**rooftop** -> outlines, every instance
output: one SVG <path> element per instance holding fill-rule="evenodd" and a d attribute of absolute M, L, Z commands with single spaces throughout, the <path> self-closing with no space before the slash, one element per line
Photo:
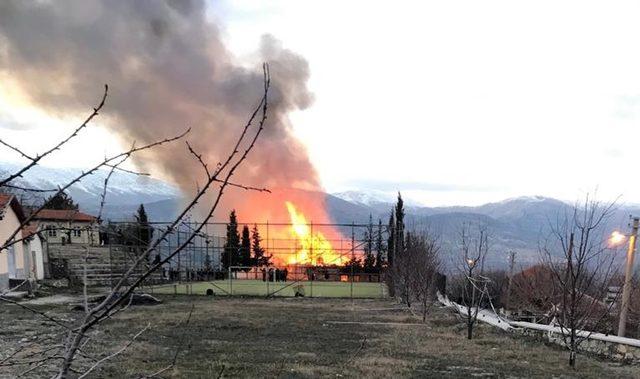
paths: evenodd
<path fill-rule="evenodd" d="M 42 209 L 32 218 L 35 220 L 49 220 L 66 221 L 89 222 L 96 222 L 96 217 L 87 214 L 76 210 L 62 210 L 46 209 Z"/>

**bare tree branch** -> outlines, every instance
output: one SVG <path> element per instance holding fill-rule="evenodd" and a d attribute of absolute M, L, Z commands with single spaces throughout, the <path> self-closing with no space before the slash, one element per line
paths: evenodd
<path fill-rule="evenodd" d="M 60 187 L 58 191 L 54 196 L 63 192 L 73 185 L 79 182 L 87 176 L 92 174 L 105 165 L 144 150 L 150 149 L 182 138 L 191 131 L 188 128 L 186 131 L 176 136 L 164 139 L 138 147 L 133 148 L 106 159 L 88 170 L 83 172 L 79 175 L 64 185 Z M 37 214 L 46 208 L 47 204 L 45 203 L 29 215 L 13 232 L 0 247 L 0 253 L 12 245 L 25 239 L 14 239 L 21 229 L 37 216 Z"/>
<path fill-rule="evenodd" d="M 16 147 L 0 139 L 0 144 L 1 144 L 16 152 L 23 157 L 29 160 L 33 161 L 35 159 L 34 158 L 28 155 Z"/>
<path fill-rule="evenodd" d="M 182 350 L 184 345 L 185 340 L 184 338 L 176 349 L 171 363 L 167 366 L 147 376 L 144 376 L 144 378 L 151 378 L 156 377 L 161 374 L 175 367 L 179 354 Z M 195 306 L 196 305 L 192 304 L 189 313 L 183 327 L 187 327 L 190 321 Z"/>
<path fill-rule="evenodd" d="M 28 158 L 31 162 L 15 173 L 4 179 L 0 180 L 0 187 L 1 187 L 18 177 L 20 177 L 27 171 L 36 165 L 37 165 L 40 160 L 57 150 L 58 150 L 72 139 L 77 136 L 82 129 L 86 128 L 90 121 L 97 115 L 104 105 L 108 92 L 108 85 L 105 84 L 104 89 L 104 93 L 100 102 L 98 105 L 79 127 L 78 127 L 68 136 L 50 149 L 39 155 L 32 157 L 20 152 L 24 157 Z M 3 143 L 7 146 L 7 144 Z"/>
<path fill-rule="evenodd" d="M 0 296 L 0 301 L 16 305 L 20 307 L 30 311 L 31 312 L 39 315 L 49 320 L 66 329 L 70 330 L 71 328 L 67 325 L 60 321 L 50 316 L 45 313 L 30 307 L 20 302 L 4 297 Z"/>
<path fill-rule="evenodd" d="M 151 324 L 147 322 L 147 325 L 131 338 L 122 348 L 111 354 L 97 361 L 97 362 L 81 375 L 77 378 L 80 379 L 84 378 L 95 369 L 105 362 L 115 357 L 125 351 L 128 347 L 132 345 L 137 338 L 143 333 L 150 328 Z"/>
<path fill-rule="evenodd" d="M 63 378 L 67 376 L 79 347 L 85 337 L 85 333 L 95 325 L 111 315 L 113 310 L 135 291 L 147 277 L 190 244 L 193 239 L 198 235 L 213 215 L 219 204 L 224 192 L 236 170 L 245 160 L 255 144 L 264 127 L 267 116 L 268 103 L 267 99 L 270 80 L 268 65 L 263 65 L 264 93 L 259 105 L 246 125 L 228 158 L 208 179 L 192 200 L 158 238 L 142 253 L 122 276 L 102 302 L 91 309 L 69 336 L 66 346 L 63 360 L 56 378 Z M 217 194 L 208 212 L 189 236 L 175 249 L 166 257 L 145 270 L 143 274 L 135 276 L 136 271 L 166 238 L 192 209 L 210 188 L 214 183 L 220 183 Z M 261 116 L 253 136 L 248 142 L 247 146 L 241 156 L 238 148 L 243 141 L 251 124 L 260 110 Z M 125 286 L 131 278 L 135 278 L 131 285 Z M 222 172 L 227 168 L 225 175 Z M 119 157 L 126 155 L 122 153 Z"/>

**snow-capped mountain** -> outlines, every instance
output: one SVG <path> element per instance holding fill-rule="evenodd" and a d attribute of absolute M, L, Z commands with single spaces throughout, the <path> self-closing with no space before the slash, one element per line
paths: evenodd
<path fill-rule="evenodd" d="M 358 191 L 352 190 L 343 192 L 333 193 L 332 195 L 352 203 L 364 205 L 368 205 L 382 203 L 392 203 L 396 201 L 396 195 L 382 191 L 373 190 L 369 191 Z"/>
<path fill-rule="evenodd" d="M 109 180 L 106 195 L 106 207 L 103 213 L 106 218 L 130 218 L 139 204 L 150 205 L 149 213 L 156 213 L 153 208 L 156 203 L 177 202 L 180 196 L 178 188 L 169 183 L 153 177 L 136 175 L 121 171 L 114 171 Z M 78 176 L 83 170 L 68 168 L 53 168 L 41 166 L 34 166 L 21 177 L 11 183 L 23 187 L 42 189 L 54 189 L 69 182 Z M 75 184 L 67 191 L 83 210 L 90 213 L 96 213 L 99 208 L 105 180 L 109 174 L 109 170 L 98 170 L 97 172 L 84 178 L 80 182 Z M 0 163 L 0 176 L 15 172 L 22 167 L 16 164 Z M 39 196 L 43 198 L 48 195 L 44 193 Z"/>
<path fill-rule="evenodd" d="M 377 208 L 383 205 L 386 209 L 388 204 L 396 203 L 398 194 L 397 192 L 374 190 L 369 190 L 365 191 L 359 190 L 351 190 L 347 191 L 334 193 L 330 194 L 351 203 Z M 407 207 L 421 207 L 422 204 L 404 195 L 403 196 L 403 201 Z"/>

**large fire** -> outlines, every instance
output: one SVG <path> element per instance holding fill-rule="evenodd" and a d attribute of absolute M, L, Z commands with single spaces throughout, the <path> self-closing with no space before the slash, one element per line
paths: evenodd
<path fill-rule="evenodd" d="M 236 209 L 240 223 L 250 225 L 257 222 L 260 234 L 264 239 L 263 244 L 268 253 L 273 257 L 272 264 L 279 266 L 299 265 L 303 266 L 316 265 L 322 266 L 343 265 L 349 262 L 351 255 L 351 239 L 344 236 L 337 226 L 331 224 L 333 220 L 327 213 L 326 200 L 326 194 L 319 191 L 310 191 L 287 188 L 271 188 L 269 193 L 250 193 L 240 201 L 234 201 L 230 209 Z"/>
<path fill-rule="evenodd" d="M 289 200 L 285 202 L 291 220 L 290 233 L 296 244 L 296 253 L 286 258 L 286 263 L 289 265 L 301 264 L 306 265 L 342 265 L 348 261 L 348 258 L 335 251 L 330 242 L 321 232 L 314 232 L 306 218 Z"/>

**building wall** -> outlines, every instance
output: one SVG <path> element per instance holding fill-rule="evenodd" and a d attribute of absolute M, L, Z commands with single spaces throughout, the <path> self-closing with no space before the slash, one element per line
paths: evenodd
<path fill-rule="evenodd" d="M 36 235 L 34 239 L 30 243 L 30 249 L 33 253 L 35 260 L 34 264 L 35 268 L 35 275 L 37 280 L 41 280 L 45 278 L 44 265 L 44 251 L 42 242 L 40 238 Z"/>
<path fill-rule="evenodd" d="M 23 249 L 22 257 L 22 267 L 23 269 L 21 273 L 21 279 L 33 278 L 32 270 L 33 264 L 29 247 L 29 243 L 27 240 L 23 240 L 21 244 Z"/>
<path fill-rule="evenodd" d="M 8 286 L 9 277 L 8 274 L 8 259 L 7 254 L 5 254 L 3 250 L 0 254 L 0 290 L 6 289 Z"/>
<path fill-rule="evenodd" d="M 9 236 L 21 225 L 16 215 L 8 204 L 4 211 L 4 216 L 0 222 L 0 243 L 4 244 Z M 24 251 L 22 243 L 17 243 L 13 245 L 15 261 L 15 273 L 12 278 L 20 279 L 24 278 Z M 4 250 L 0 253 L 0 289 L 8 288 L 8 280 L 10 279 L 9 268 L 9 262 L 8 251 Z M 22 239 L 22 234 L 20 231 L 15 237 L 15 239 Z"/>
<path fill-rule="evenodd" d="M 63 243 L 63 238 L 65 243 L 78 244 L 91 244 L 91 232 L 94 234 L 93 238 L 97 244 L 98 233 L 96 229 L 90 229 L 90 223 L 84 222 L 62 221 L 49 221 L 43 220 L 39 222 L 43 237 L 50 243 Z M 49 226 L 52 230 L 46 230 Z"/>
<path fill-rule="evenodd" d="M 44 265 L 43 248 L 41 239 L 40 239 L 37 234 L 32 236 L 29 240 L 25 242 L 23 246 L 25 258 L 25 262 L 28 262 L 30 277 L 35 279 L 40 280 L 44 279 L 45 275 L 44 270 Z"/>

